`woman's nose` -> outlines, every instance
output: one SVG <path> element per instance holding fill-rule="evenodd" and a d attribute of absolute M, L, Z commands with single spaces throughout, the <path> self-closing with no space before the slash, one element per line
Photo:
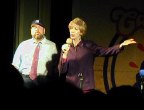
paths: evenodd
<path fill-rule="evenodd" d="M 74 29 L 72 29 L 71 28 L 70 33 L 74 33 Z"/>

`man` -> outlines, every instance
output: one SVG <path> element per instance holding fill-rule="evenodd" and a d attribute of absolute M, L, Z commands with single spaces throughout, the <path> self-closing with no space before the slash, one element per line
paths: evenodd
<path fill-rule="evenodd" d="M 25 86 L 29 88 L 37 86 L 42 80 L 43 82 L 45 78 L 48 74 L 48 70 L 46 66 L 46 64 L 52 61 L 53 56 L 57 54 L 57 50 L 56 45 L 55 43 L 47 39 L 46 40 L 45 31 L 45 27 L 41 20 L 33 20 L 31 26 L 31 34 L 32 38 L 22 42 L 18 47 L 14 55 L 12 63 L 22 74 L 23 80 L 24 78 Z M 32 71 L 34 71 L 34 74 L 32 74 Z M 37 49 L 39 50 L 36 50 Z M 35 53 L 37 54 L 34 54 Z"/>

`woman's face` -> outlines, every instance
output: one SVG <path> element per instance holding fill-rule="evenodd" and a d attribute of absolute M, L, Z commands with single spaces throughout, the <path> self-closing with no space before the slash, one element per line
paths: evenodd
<path fill-rule="evenodd" d="M 79 39 L 81 36 L 81 34 L 79 26 L 75 24 L 73 24 L 69 27 L 70 37 L 71 39 L 76 40 L 74 39 Z"/>

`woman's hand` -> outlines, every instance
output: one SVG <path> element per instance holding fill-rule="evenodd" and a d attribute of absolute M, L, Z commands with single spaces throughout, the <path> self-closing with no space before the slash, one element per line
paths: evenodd
<path fill-rule="evenodd" d="M 120 48 L 127 45 L 132 44 L 138 43 L 133 39 L 129 39 L 127 40 L 126 40 L 120 44 Z"/>
<path fill-rule="evenodd" d="M 67 58 L 67 55 L 70 48 L 70 45 L 68 44 L 63 44 L 61 50 L 62 48 L 63 54 L 63 58 Z"/>

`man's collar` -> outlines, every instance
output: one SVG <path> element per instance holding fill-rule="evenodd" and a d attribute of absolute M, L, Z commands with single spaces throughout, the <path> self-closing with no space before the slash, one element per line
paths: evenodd
<path fill-rule="evenodd" d="M 35 38 L 33 36 L 32 39 L 33 43 L 42 43 L 43 44 L 46 40 L 45 36 L 43 36 L 43 39 L 41 41 L 37 42 Z"/>

